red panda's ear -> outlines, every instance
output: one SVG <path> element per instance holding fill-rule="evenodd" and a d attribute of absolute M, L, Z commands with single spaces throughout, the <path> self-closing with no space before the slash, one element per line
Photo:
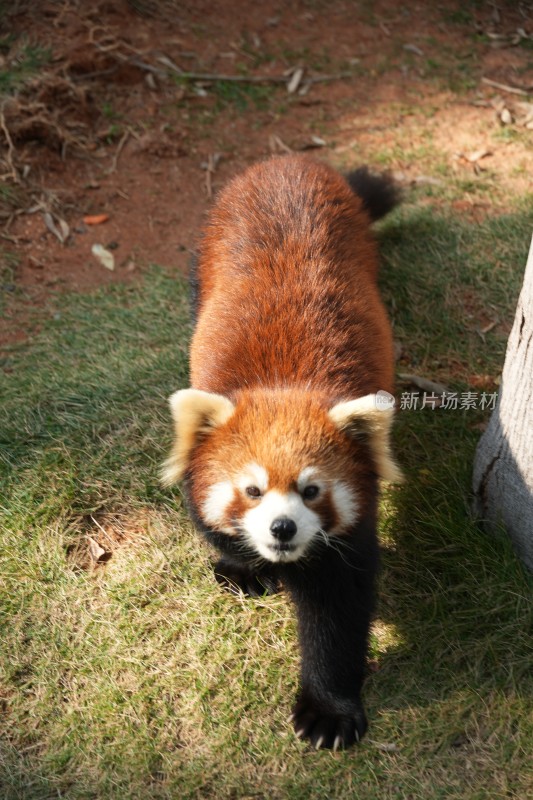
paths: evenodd
<path fill-rule="evenodd" d="M 343 430 L 349 434 L 366 433 L 369 438 L 369 443 L 376 465 L 379 477 L 385 480 L 393 482 L 401 482 L 403 478 L 402 472 L 393 459 L 390 447 L 390 431 L 393 419 L 393 399 L 390 395 L 390 403 L 387 407 L 383 407 L 382 398 L 378 398 L 375 394 L 370 394 L 351 401 L 339 403 L 329 410 L 329 417 L 338 429 Z"/>
<path fill-rule="evenodd" d="M 193 389 L 184 389 L 174 393 L 169 399 L 175 430 L 175 439 L 170 456 L 164 464 L 162 469 L 161 478 L 162 483 L 168 486 L 180 480 L 186 471 L 189 463 L 192 450 L 201 434 L 207 434 L 213 429 L 225 423 L 233 413 L 235 407 L 230 400 L 223 396 Z"/>

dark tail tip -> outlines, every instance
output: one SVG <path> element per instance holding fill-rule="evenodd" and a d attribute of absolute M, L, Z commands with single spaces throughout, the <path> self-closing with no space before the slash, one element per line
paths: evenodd
<path fill-rule="evenodd" d="M 401 201 L 401 193 L 399 187 L 390 174 L 380 174 L 370 173 L 368 167 L 364 166 L 344 175 L 351 189 L 362 199 L 364 207 L 373 221 L 380 219 L 392 210 Z"/>

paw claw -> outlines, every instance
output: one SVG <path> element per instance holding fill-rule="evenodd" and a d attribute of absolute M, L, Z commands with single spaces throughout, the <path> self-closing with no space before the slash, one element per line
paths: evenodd
<path fill-rule="evenodd" d="M 329 708 L 326 703 L 302 692 L 295 706 L 292 718 L 292 722 L 297 738 L 310 740 L 310 745 L 317 750 L 321 749 L 342 750 L 361 740 L 366 730 L 367 723 L 363 707 L 356 699 L 353 700 L 352 713 L 340 713 L 334 708 Z"/>

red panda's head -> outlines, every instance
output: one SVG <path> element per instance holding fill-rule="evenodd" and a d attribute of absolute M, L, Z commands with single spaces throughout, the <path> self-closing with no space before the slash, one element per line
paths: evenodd
<path fill-rule="evenodd" d="M 272 562 L 295 561 L 309 552 L 318 541 L 343 534 L 355 525 L 365 511 L 365 490 L 375 483 L 376 476 L 389 480 L 399 480 L 400 472 L 390 455 L 389 442 L 392 408 L 381 410 L 373 394 L 328 408 L 323 396 L 305 391 L 285 390 L 252 390 L 242 392 L 234 403 L 224 396 L 186 388 L 169 398 L 175 426 L 175 440 L 171 455 L 163 467 L 163 483 L 170 485 L 188 474 L 191 497 L 197 512 L 207 528 L 241 539 L 244 548 Z"/>

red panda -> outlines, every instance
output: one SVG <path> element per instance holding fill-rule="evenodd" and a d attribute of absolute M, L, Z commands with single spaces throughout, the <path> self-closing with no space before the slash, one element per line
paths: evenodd
<path fill-rule="evenodd" d="M 276 157 L 253 166 L 227 184 L 214 205 L 201 245 L 195 276 L 197 320 L 190 350 L 191 388 L 178 391 L 169 399 L 175 427 L 175 442 L 162 474 L 167 486 L 183 478 L 188 507 L 195 524 L 222 553 L 214 571 L 219 582 L 253 595 L 276 591 L 282 585 L 296 606 L 301 654 L 300 687 L 292 717 L 296 734 L 318 748 L 344 748 L 359 740 L 368 728 L 361 696 L 377 566 L 376 511 L 379 479 L 396 480 L 401 476 L 390 452 L 389 435 L 392 421 L 393 351 L 391 328 L 377 288 L 377 250 L 370 223 L 390 210 L 397 200 L 393 183 L 362 168 L 344 178 L 330 167 L 301 155 Z"/>

